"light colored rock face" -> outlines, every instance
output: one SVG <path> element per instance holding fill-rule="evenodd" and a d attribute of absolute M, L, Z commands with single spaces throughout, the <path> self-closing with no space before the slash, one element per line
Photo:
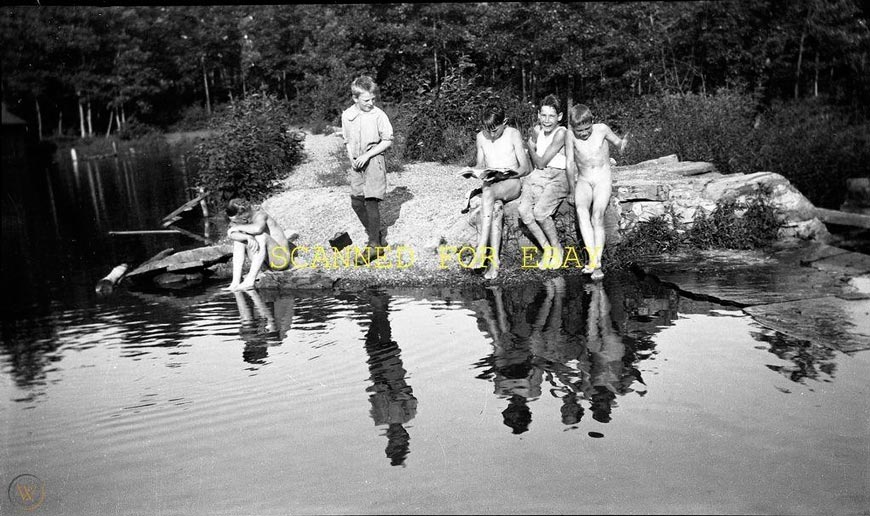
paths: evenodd
<path fill-rule="evenodd" d="M 783 225 L 779 236 L 784 239 L 794 238 L 826 241 L 830 236 L 825 226 L 816 216 L 813 204 L 795 188 L 783 176 L 770 172 L 722 175 L 710 163 L 680 162 L 665 157 L 625 167 L 614 167 L 613 193 L 618 214 L 620 231 L 625 232 L 630 230 L 639 222 L 658 216 L 669 214 L 679 223 L 690 226 L 701 213 L 708 214 L 714 210 L 718 201 L 732 200 L 743 204 L 760 190 L 770 191 L 770 199 Z"/>
<path fill-rule="evenodd" d="M 782 176 L 771 172 L 723 175 L 717 172 L 712 164 L 704 162 L 681 162 L 673 155 L 623 167 L 613 167 L 613 190 L 610 204 L 605 216 L 608 244 L 619 243 L 622 235 L 631 230 L 640 222 L 661 216 L 688 228 L 700 214 L 710 215 L 719 201 L 728 200 L 745 203 L 760 190 L 770 191 L 770 200 L 783 224 L 779 235 L 781 239 L 793 239 L 826 241 L 831 237 L 822 221 L 818 220 L 814 205 Z M 477 241 L 478 201 L 473 199 L 471 211 L 431 241 L 431 247 L 435 249 L 441 239 L 452 245 L 473 244 Z M 504 205 L 504 249 L 511 250 L 514 246 L 533 246 L 516 214 L 517 200 Z M 573 206 L 564 201 L 556 214 L 556 224 L 564 245 L 578 245 L 579 234 Z"/>

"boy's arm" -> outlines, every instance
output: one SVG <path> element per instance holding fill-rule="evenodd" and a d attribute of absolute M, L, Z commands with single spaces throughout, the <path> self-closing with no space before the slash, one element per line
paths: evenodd
<path fill-rule="evenodd" d="M 515 156 L 519 164 L 518 177 L 521 177 L 529 174 L 532 169 L 528 154 L 524 146 L 521 135 L 519 131 L 514 131 L 512 138 Z"/>
<path fill-rule="evenodd" d="M 552 160 L 565 145 L 565 133 L 568 131 L 564 128 L 558 127 L 551 143 L 547 148 L 542 156 L 538 156 L 536 152 L 532 157 L 535 167 L 541 169 L 546 168 L 547 164 Z"/>
<path fill-rule="evenodd" d="M 248 224 L 242 224 L 231 226 L 228 233 L 238 232 L 253 236 L 261 234 L 267 231 L 266 216 L 261 213 L 256 213 L 253 218 L 252 222 Z"/>
<path fill-rule="evenodd" d="M 531 130 L 530 129 L 530 134 L 526 144 L 529 151 L 529 154 L 532 164 L 535 168 L 539 168 L 535 160 L 537 152 L 537 139 L 538 133 L 537 126 L 533 126 Z"/>
<path fill-rule="evenodd" d="M 616 146 L 621 154 L 624 150 L 627 143 L 628 133 L 622 138 L 620 138 L 606 125 L 604 125 L 605 133 L 605 139 L 610 143 Z"/>
<path fill-rule="evenodd" d="M 569 204 L 574 204 L 574 197 L 576 177 L 576 163 L 574 159 L 574 151 L 573 134 L 569 129 L 565 135 L 564 143 L 566 152 L 566 171 L 569 187 L 569 195 L 567 197 Z"/>
<path fill-rule="evenodd" d="M 481 169 L 485 167 L 485 154 L 484 154 L 481 140 L 482 136 L 479 132 L 476 137 L 476 162 L 474 168 Z"/>

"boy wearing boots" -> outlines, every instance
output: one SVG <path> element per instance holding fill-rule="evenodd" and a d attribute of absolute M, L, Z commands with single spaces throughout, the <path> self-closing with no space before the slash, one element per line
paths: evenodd
<path fill-rule="evenodd" d="M 386 172 L 384 152 L 392 145 L 393 131 L 391 124 L 386 114 L 374 104 L 378 88 L 370 76 L 360 76 L 351 83 L 353 104 L 342 113 L 341 118 L 342 132 L 351 166 L 348 173 L 351 190 L 351 205 L 366 230 L 368 238 L 366 256 L 371 258 L 376 247 L 387 247 L 381 229 L 380 203 L 386 192 Z"/>

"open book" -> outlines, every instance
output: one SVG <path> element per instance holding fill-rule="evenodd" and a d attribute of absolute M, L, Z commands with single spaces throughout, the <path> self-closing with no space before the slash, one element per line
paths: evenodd
<path fill-rule="evenodd" d="M 513 178 L 518 176 L 518 172 L 514 170 L 505 168 L 495 168 L 477 169 L 469 167 L 465 167 L 460 171 L 460 175 L 466 178 L 476 178 L 486 182 L 490 182 Z"/>

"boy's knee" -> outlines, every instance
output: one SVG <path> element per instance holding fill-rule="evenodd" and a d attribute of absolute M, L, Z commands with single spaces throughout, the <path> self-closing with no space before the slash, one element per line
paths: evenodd
<path fill-rule="evenodd" d="M 536 217 L 533 210 L 530 206 L 526 205 L 520 205 L 517 210 L 521 220 L 528 226 L 536 221 Z"/>
<path fill-rule="evenodd" d="M 604 219 L 604 210 L 593 210 L 591 214 L 591 218 L 594 223 L 603 223 Z"/>

